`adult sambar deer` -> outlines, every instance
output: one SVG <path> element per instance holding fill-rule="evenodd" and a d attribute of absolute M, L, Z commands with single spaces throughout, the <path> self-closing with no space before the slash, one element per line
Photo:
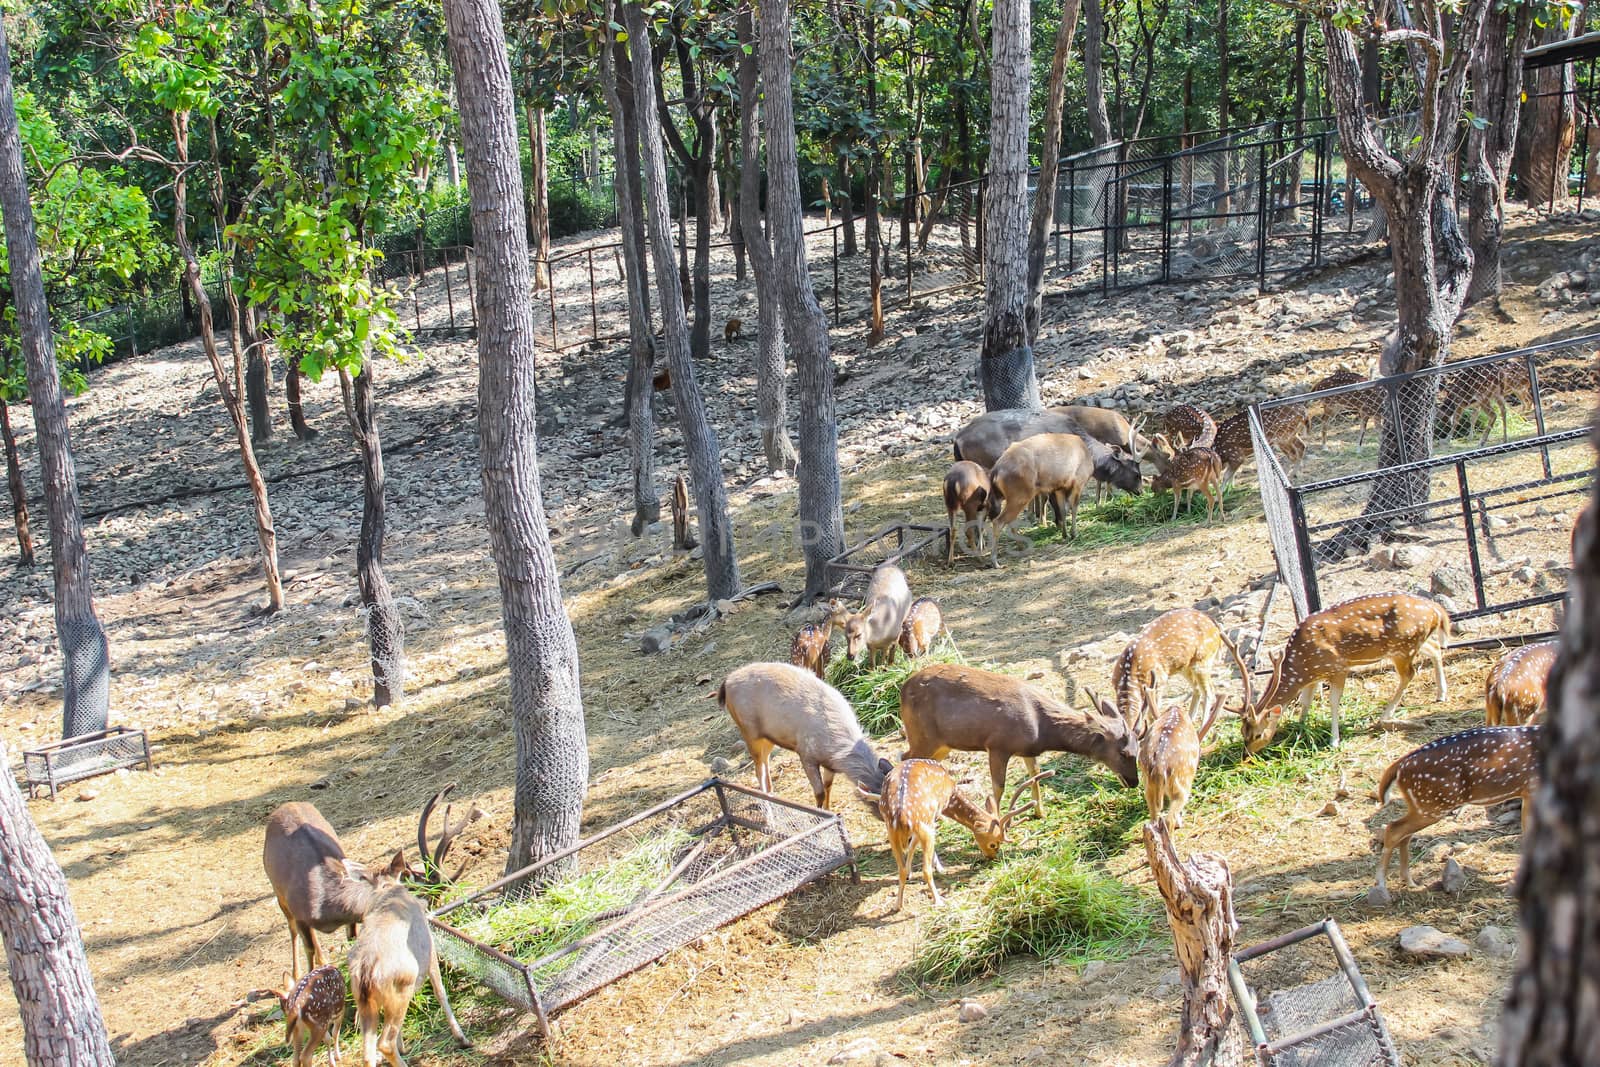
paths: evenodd
<path fill-rule="evenodd" d="M 279 905 L 289 925 L 291 940 L 291 978 L 297 982 L 300 976 L 299 947 L 302 940 L 310 968 L 321 967 L 325 961 L 316 934 L 347 928 L 352 938 L 377 895 L 362 866 L 348 860 L 335 831 L 314 805 L 304 802 L 288 802 L 274 810 L 267 821 L 263 859 L 265 870 Z"/>
<path fill-rule="evenodd" d="M 1395 666 L 1400 681 L 1381 718 L 1388 722 L 1415 673 L 1418 658 L 1433 661 L 1439 701 L 1448 695 L 1442 664 L 1443 643 L 1451 634 L 1449 617 L 1445 609 L 1432 599 L 1405 593 L 1379 593 L 1351 599 L 1308 616 L 1293 631 L 1282 654 L 1275 658 L 1271 682 L 1259 702 L 1251 698 L 1246 678 L 1246 704 L 1240 711 L 1246 753 L 1256 754 L 1274 738 L 1285 706 L 1299 697 L 1303 721 L 1319 683 L 1328 683 L 1332 745 L 1340 743 L 1338 712 L 1345 683 L 1352 668 L 1387 660 Z"/>
<path fill-rule="evenodd" d="M 1037 756 L 1053 750 L 1081 754 L 1108 766 L 1130 788 L 1138 783 L 1138 742 L 1133 732 L 1115 711 L 1097 707 L 1087 712 L 1072 708 L 1035 686 L 1014 677 L 961 665 L 937 664 L 919 670 L 904 683 L 900 697 L 900 711 L 908 746 L 906 757 L 940 759 L 951 750 L 987 752 L 996 810 L 1001 810 L 1008 762 L 1014 756 L 1022 757 L 1031 776 L 1038 776 Z M 1043 811 L 1037 779 L 1031 780 L 1035 815 Z"/>

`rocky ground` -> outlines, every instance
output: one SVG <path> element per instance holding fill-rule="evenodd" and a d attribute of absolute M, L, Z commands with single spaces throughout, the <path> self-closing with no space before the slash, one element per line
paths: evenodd
<path fill-rule="evenodd" d="M 264 619 L 247 497 L 231 435 L 196 345 L 179 346 L 103 369 L 70 410 L 99 605 L 114 650 L 113 720 L 151 729 L 159 770 L 89 782 L 32 809 L 68 872 L 121 1061 L 136 1064 L 251 1060 L 270 1039 L 248 994 L 278 980 L 283 930 L 258 866 L 259 823 L 277 802 L 313 796 L 363 858 L 405 841 L 422 798 L 455 777 L 497 816 L 462 847 L 491 871 L 503 855 L 510 774 L 503 644 L 476 469 L 475 350 L 461 341 L 430 344 L 378 376 L 390 484 L 389 570 L 408 618 L 411 698 L 396 709 L 371 709 L 352 568 L 360 483 L 332 382 L 308 388 L 315 442 L 299 444 L 282 427 L 264 449 L 290 609 Z M 559 1063 L 819 1063 L 849 1051 L 926 1062 L 1148 1062 L 1164 1045 L 1174 1005 L 1164 944 L 1090 973 L 1024 961 L 964 990 L 920 990 L 899 977 L 916 926 L 886 926 L 882 855 L 864 887 L 830 884 L 764 911 L 567 1012 Z M 629 538 L 626 459 L 617 419 L 626 353 L 610 343 L 540 355 L 541 463 L 566 599 L 580 640 L 594 779 L 585 825 L 601 826 L 704 777 L 713 759 L 743 761 L 737 737 L 704 695 L 731 665 L 785 653 L 793 622 L 767 597 L 653 658 L 638 655 L 638 634 L 703 597 L 697 561 L 670 552 L 668 530 Z M 1145 413 L 1190 400 L 1224 414 L 1249 401 L 1299 390 L 1340 364 L 1365 368 L 1394 321 L 1385 260 L 1368 254 L 1264 296 L 1242 282 L 1050 298 L 1037 359 L 1047 402 L 1097 402 Z M 1231 854 L 1252 939 L 1337 911 L 1407 1051 L 1432 1063 L 1482 1061 L 1507 964 L 1488 951 L 1421 971 L 1391 948 L 1402 926 L 1432 924 L 1467 941 L 1515 921 L 1502 892 L 1515 861 L 1515 837 L 1482 833 L 1476 812 L 1441 827 L 1433 860 L 1461 855 L 1472 887 L 1464 898 L 1412 901 L 1378 917 L 1351 910 L 1371 873 L 1361 809 L 1319 820 L 1333 781 L 1198 829 L 1189 844 Z M 1072 551 L 1049 545 L 995 574 L 970 562 L 914 570 L 914 584 L 943 598 L 952 631 L 969 655 L 1103 686 L 1106 656 L 1158 609 L 1210 600 L 1238 627 L 1258 626 L 1271 559 L 1256 504 L 1225 526 L 1175 526 L 1138 545 Z M 892 311 L 885 342 L 863 344 L 860 261 L 843 270 L 844 322 L 834 333 L 847 526 L 853 540 L 892 520 L 941 521 L 937 493 L 951 431 L 981 410 L 973 372 L 982 303 L 972 290 L 925 297 Z M 1516 217 L 1507 253 L 1510 323 L 1475 310 L 1455 347 L 1461 357 L 1593 330 L 1600 293 L 1594 221 Z M 753 414 L 752 343 L 718 343 L 698 369 L 723 452 L 745 579 L 796 585 L 792 479 L 764 472 Z M 60 694 L 46 551 L 38 569 L 0 577 L 0 741 L 22 748 L 56 736 Z M 497 1062 L 536 1062 L 523 1020 L 488 1020 L 487 1048 Z M 1414 740 L 1382 734 L 1353 747 L 1348 772 L 1368 777 Z M 1457 697 L 1433 726 L 1469 721 L 1482 663 L 1451 661 Z M 670 401 L 660 397 L 662 482 L 684 467 Z M 750 308 L 750 293 L 721 271 L 713 300 L 718 318 Z M 881 832 L 852 810 L 846 821 L 855 840 L 876 843 Z M 0 1009 L 0 1048 L 20 1045 L 13 1013 Z M 990 1018 L 960 1021 L 959 997 L 976 997 Z M 785 793 L 806 792 L 792 760 L 779 769 Z M 1131 852 L 1109 866 L 1135 882 L 1142 861 Z M 437 319 L 443 285 L 431 280 L 426 314 Z"/>

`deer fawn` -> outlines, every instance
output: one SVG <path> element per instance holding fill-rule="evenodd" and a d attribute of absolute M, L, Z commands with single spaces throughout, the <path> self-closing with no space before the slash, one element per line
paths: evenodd
<path fill-rule="evenodd" d="M 1381 421 L 1384 398 L 1380 389 L 1370 388 L 1348 392 L 1321 400 L 1321 414 L 1320 445 L 1326 450 L 1328 429 L 1337 415 L 1346 414 L 1356 417 L 1359 421 L 1358 449 L 1363 446 L 1369 423 L 1375 424 Z M 1369 382 L 1369 376 L 1342 367 L 1320 380 L 1312 388 L 1312 392 Z"/>
<path fill-rule="evenodd" d="M 375 899 L 375 887 L 363 867 L 347 859 L 337 835 L 313 804 L 293 801 L 277 807 L 267 819 L 263 864 L 281 910 L 289 925 L 291 940 L 291 979 L 300 979 L 299 946 L 303 941 L 309 968 L 320 968 L 325 962 L 316 934 L 347 928 L 351 937 Z"/>
<path fill-rule="evenodd" d="M 1305 617 L 1292 633 L 1281 656 L 1275 657 L 1271 682 L 1259 701 L 1252 700 L 1246 679 L 1246 706 L 1239 711 L 1247 754 L 1259 752 L 1275 735 L 1284 706 L 1299 696 L 1303 722 L 1319 682 L 1328 683 L 1332 744 L 1340 744 L 1338 710 L 1350 668 L 1388 660 L 1396 667 L 1400 682 L 1383 713 L 1383 721 L 1389 721 L 1414 673 L 1417 658 L 1426 658 L 1434 664 L 1439 701 L 1447 698 L 1442 661 L 1442 643 L 1451 635 L 1449 615 L 1432 599 L 1404 593 L 1384 593 L 1355 598 Z"/>
<path fill-rule="evenodd" d="M 956 516 L 959 511 L 963 517 L 963 536 L 968 546 L 981 555 L 983 536 L 982 520 L 991 488 L 988 471 L 975 462 L 963 460 L 953 464 L 947 473 L 943 485 L 943 496 L 947 512 L 948 528 L 947 564 L 953 564 L 956 550 Z M 977 542 L 974 547 L 974 532 Z"/>
<path fill-rule="evenodd" d="M 790 662 L 812 672 L 820 679 L 826 678 L 826 670 L 831 658 L 830 640 L 833 628 L 844 623 L 849 614 L 843 603 L 836 599 L 830 599 L 825 606 L 826 613 L 821 623 L 808 623 L 801 627 L 792 640 L 790 654 Z"/>
<path fill-rule="evenodd" d="M 941 758 L 952 750 L 987 752 L 996 811 L 1001 807 L 1009 758 L 1020 755 L 1028 769 L 1035 815 L 1042 813 L 1036 757 L 1047 751 L 1065 751 L 1084 755 L 1112 769 L 1128 787 L 1137 784 L 1137 740 L 1119 714 L 1097 707 L 1087 713 L 1070 707 L 1038 688 L 1011 676 L 958 665 L 936 664 L 918 670 L 902 685 L 899 708 L 907 742 L 906 758 Z"/>
<path fill-rule="evenodd" d="M 1209 447 L 1214 443 L 1217 432 L 1217 424 L 1208 412 L 1193 404 L 1180 404 L 1168 410 L 1163 419 L 1163 431 L 1155 437 L 1155 441 L 1167 444 L 1168 451 L 1172 451 L 1174 443 L 1180 447 Z"/>
<path fill-rule="evenodd" d="M 912 600 L 905 574 L 895 565 L 882 565 L 875 569 L 866 591 L 862 610 L 844 620 L 847 656 L 854 661 L 865 648 L 870 666 L 876 666 L 880 656 L 892 664 L 906 615 Z"/>
<path fill-rule="evenodd" d="M 1222 493 L 1223 462 L 1218 452 L 1208 447 L 1194 446 L 1175 453 L 1170 460 L 1168 470 L 1155 476 L 1151 483 L 1151 492 L 1169 489 L 1173 492 L 1173 509 L 1171 518 L 1174 522 L 1178 516 L 1181 498 L 1186 511 L 1196 491 L 1206 499 L 1207 521 L 1211 520 L 1214 511 L 1220 511 L 1222 518 L 1227 519 Z"/>
<path fill-rule="evenodd" d="M 1486 724 L 1492 727 L 1522 725 L 1532 721 L 1545 709 L 1548 677 L 1556 657 L 1559 642 L 1552 640 L 1521 647 L 1507 652 L 1498 659 L 1485 679 Z"/>
<path fill-rule="evenodd" d="M 1375 883 L 1368 900 L 1378 905 L 1388 904 L 1387 872 L 1392 854 L 1399 850 L 1401 880 L 1412 886 L 1409 868 L 1409 838 L 1465 804 L 1488 806 L 1520 796 L 1522 803 L 1522 832 L 1527 833 L 1537 773 L 1537 749 L 1542 726 L 1532 725 L 1508 727 L 1479 727 L 1437 739 L 1399 758 L 1386 769 L 1379 783 L 1380 804 L 1386 804 L 1396 789 L 1407 806 L 1407 815 L 1388 824 L 1384 830 Z"/>
<path fill-rule="evenodd" d="M 919 845 L 923 853 L 923 875 L 936 905 L 942 902 L 933 874 L 935 869 L 944 872 L 936 852 L 937 823 L 942 814 L 972 831 L 982 856 L 992 860 L 1005 840 L 1007 829 L 1016 812 L 1017 798 L 1005 816 L 979 808 L 961 794 L 951 773 L 935 759 L 908 759 L 894 766 L 888 773 L 878 794 L 857 786 L 864 800 L 878 806 L 886 825 L 890 847 L 898 867 L 899 889 L 894 912 L 901 911 L 912 860 Z"/>
<path fill-rule="evenodd" d="M 943 626 L 942 613 L 937 602 L 929 598 L 920 598 L 913 602 L 907 613 L 899 640 L 899 648 L 908 658 L 915 659 L 927 654 Z"/>
<path fill-rule="evenodd" d="M 375 1067 L 379 1051 L 393 1067 L 405 1067 L 400 1028 L 422 975 L 426 975 L 441 1006 L 452 1034 L 463 1047 L 470 1046 L 455 1017 L 444 988 L 427 916 L 420 902 L 398 882 L 401 875 L 409 870 L 401 852 L 397 852 L 390 864 L 376 875 L 377 894 L 350 954 L 349 967 L 356 1000 L 357 1018 L 362 1031 L 364 1067 Z"/>
<path fill-rule="evenodd" d="M 1297 469 L 1304 457 L 1310 428 L 1309 417 L 1303 405 L 1293 405 L 1262 410 L 1261 418 L 1268 441 L 1288 458 L 1291 471 Z M 1254 453 L 1247 412 L 1241 412 L 1220 423 L 1213 447 L 1223 461 L 1223 489 L 1230 485 L 1239 468 L 1253 457 Z"/>
<path fill-rule="evenodd" d="M 334 1065 L 340 1061 L 339 1038 L 346 1010 L 345 981 L 336 966 L 317 966 L 296 982 L 285 972 L 284 991 L 278 993 L 278 999 L 284 1016 L 286 1028 L 285 1040 L 292 1048 L 294 1067 L 310 1067 L 317 1049 L 325 1042 L 329 1045 L 329 1062 Z"/>
<path fill-rule="evenodd" d="M 1175 674 L 1190 682 L 1189 714 L 1194 715 L 1209 704 L 1214 696 L 1213 667 L 1224 647 L 1231 653 L 1243 679 L 1247 674 L 1234 644 L 1227 640 L 1215 622 L 1203 612 L 1190 608 L 1170 610 L 1145 625 L 1113 664 L 1112 682 L 1118 714 L 1137 732 L 1147 729 L 1170 676 Z"/>
<path fill-rule="evenodd" d="M 804 669 L 787 663 L 753 663 L 730 672 L 717 692 L 717 700 L 733 719 L 753 760 L 759 789 L 771 794 L 769 757 L 776 746 L 797 752 L 819 808 L 827 808 L 834 776 L 841 773 L 873 793 L 879 790 L 890 764 L 879 758 L 865 738 L 850 705 L 839 692 Z"/>

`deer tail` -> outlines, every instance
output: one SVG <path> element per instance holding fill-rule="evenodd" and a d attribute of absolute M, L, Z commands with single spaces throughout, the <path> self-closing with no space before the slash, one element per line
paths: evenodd
<path fill-rule="evenodd" d="M 726 680 L 724 680 L 717 690 L 715 695 L 719 706 L 725 710 L 727 705 L 726 690 Z"/>
<path fill-rule="evenodd" d="M 1402 760 L 1397 760 L 1384 771 L 1378 786 L 1378 792 L 1380 806 L 1387 804 L 1390 800 L 1390 794 L 1396 782 Z"/>

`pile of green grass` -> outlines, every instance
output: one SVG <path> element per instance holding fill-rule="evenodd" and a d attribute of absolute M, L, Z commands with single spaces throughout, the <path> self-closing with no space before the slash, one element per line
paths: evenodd
<path fill-rule="evenodd" d="M 1451 442 L 1475 446 L 1483 437 L 1486 426 L 1490 430 L 1488 444 L 1498 443 L 1504 434 L 1512 438 L 1532 435 L 1537 429 L 1528 416 L 1517 408 L 1509 408 L 1503 429 L 1499 409 L 1492 407 L 1472 407 L 1462 412 L 1460 420 L 1451 426 L 1449 411 L 1440 410 L 1440 428 L 1451 433 Z"/>
<path fill-rule="evenodd" d="M 901 687 L 907 678 L 921 668 L 936 663 L 966 663 L 947 632 L 941 632 L 926 655 L 913 661 L 899 653 L 893 663 L 872 668 L 866 666 L 865 657 L 859 662 L 840 656 L 831 662 L 828 671 L 828 680 L 851 704 L 864 731 L 874 737 L 886 736 L 900 729 L 899 698 Z"/>
<path fill-rule="evenodd" d="M 1138 543 L 1147 539 L 1156 529 L 1173 524 L 1171 492 L 1164 491 L 1159 493 L 1115 494 L 1099 505 L 1087 504 L 1080 507 L 1078 518 L 1078 537 L 1070 544 L 1079 548 Z M 1175 523 L 1179 525 L 1199 525 L 1205 522 L 1205 500 L 1197 493 L 1186 510 L 1181 507 Z M 1036 545 L 1063 540 L 1052 520 L 1026 531 L 1024 535 Z M 1236 484 L 1228 487 L 1223 494 L 1224 507 L 1231 513 L 1256 494 Z"/>

